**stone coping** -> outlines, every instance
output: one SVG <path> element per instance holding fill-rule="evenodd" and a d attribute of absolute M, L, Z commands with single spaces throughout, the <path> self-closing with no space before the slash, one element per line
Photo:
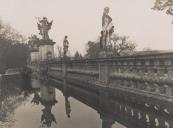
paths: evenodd
<path fill-rule="evenodd" d="M 53 42 L 52 40 L 45 40 L 41 39 L 40 41 L 39 39 L 39 45 L 53 45 L 57 42 Z"/>

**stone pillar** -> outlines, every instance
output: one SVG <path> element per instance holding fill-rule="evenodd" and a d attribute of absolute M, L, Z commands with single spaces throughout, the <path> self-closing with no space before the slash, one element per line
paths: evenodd
<path fill-rule="evenodd" d="M 67 68 L 66 63 L 63 63 L 62 66 L 62 72 L 64 79 L 67 75 Z"/>
<path fill-rule="evenodd" d="M 101 84 L 102 82 L 104 87 L 108 87 L 109 81 L 109 72 L 110 74 L 109 69 L 109 65 L 107 61 L 103 61 L 99 62 L 99 81 Z"/>
<path fill-rule="evenodd" d="M 46 41 L 42 40 L 41 41 L 39 48 L 39 56 L 40 60 L 46 60 L 48 56 L 48 54 L 51 54 L 52 57 L 54 57 L 54 46 L 55 42 L 50 41 Z"/>
<path fill-rule="evenodd" d="M 49 39 L 49 40 L 40 39 L 39 42 L 39 56 L 40 60 L 47 60 L 49 56 L 50 59 L 50 57 L 53 58 L 54 58 L 54 46 L 55 42 L 53 42 L 53 41 Z"/>

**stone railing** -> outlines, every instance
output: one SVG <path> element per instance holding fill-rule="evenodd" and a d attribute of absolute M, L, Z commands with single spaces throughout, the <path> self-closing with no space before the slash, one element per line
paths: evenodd
<path fill-rule="evenodd" d="M 136 55 L 119 57 L 109 58 L 88 59 L 78 60 L 69 60 L 65 62 L 61 61 L 59 61 L 49 62 L 50 70 L 53 71 L 63 72 L 65 70 L 67 76 L 72 76 L 78 78 L 83 78 L 88 81 L 89 77 L 92 79 L 94 76 L 94 80 L 100 82 L 103 86 L 108 87 L 114 88 L 118 86 L 121 87 L 133 89 L 137 89 L 138 90 L 161 95 L 172 96 L 173 94 L 173 52 L 168 52 L 170 53 L 161 53 L 145 55 Z"/>
<path fill-rule="evenodd" d="M 111 68 L 111 73 L 117 73 L 130 74 L 136 76 L 143 76 L 152 77 L 167 78 L 167 77 L 171 78 L 173 75 L 173 53 L 161 53 L 159 54 L 141 55 L 132 56 L 120 57 L 119 57 L 115 59 L 109 61 L 111 61 L 109 64 Z"/>
<path fill-rule="evenodd" d="M 134 56 L 120 57 L 112 60 L 112 62 L 110 59 L 109 65 L 110 69 L 111 69 L 109 73 L 110 83 L 112 87 L 117 86 L 125 87 L 139 90 L 143 91 L 157 94 L 162 95 L 173 96 L 173 53 L 161 53 L 159 54 L 142 55 Z"/>

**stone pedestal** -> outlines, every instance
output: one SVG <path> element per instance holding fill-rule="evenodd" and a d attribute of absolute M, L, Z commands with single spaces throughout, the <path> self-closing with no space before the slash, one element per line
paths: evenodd
<path fill-rule="evenodd" d="M 103 59 L 97 63 L 99 63 L 99 82 L 103 83 L 104 86 L 107 87 L 109 82 L 109 72 L 110 74 L 109 68 L 109 64 L 107 60 L 106 59 L 108 55 L 107 52 L 103 51 L 101 51 L 100 54 L 100 58 L 105 58 L 105 60 Z"/>
<path fill-rule="evenodd" d="M 39 54 L 40 60 L 44 60 L 48 59 L 48 55 L 51 55 L 52 59 L 54 56 L 54 44 L 56 43 L 51 40 L 42 40 L 44 39 L 40 40 L 39 45 L 40 43 L 39 48 Z"/>
<path fill-rule="evenodd" d="M 99 62 L 99 82 L 106 84 L 108 84 L 109 82 L 109 70 L 108 63 L 106 62 Z M 108 85 L 104 85 L 106 86 Z"/>
<path fill-rule="evenodd" d="M 42 85 L 40 88 L 41 95 L 41 99 L 46 102 L 52 102 L 56 101 L 55 88 L 54 88 L 50 86 Z"/>
<path fill-rule="evenodd" d="M 63 77 L 65 78 L 67 74 L 67 67 L 65 63 L 63 63 L 62 68 Z"/>

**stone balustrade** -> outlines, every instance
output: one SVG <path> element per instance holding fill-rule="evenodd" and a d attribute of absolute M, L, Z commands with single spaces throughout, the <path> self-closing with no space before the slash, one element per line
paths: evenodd
<path fill-rule="evenodd" d="M 110 88 L 123 87 L 151 93 L 160 95 L 171 96 L 173 95 L 173 52 L 168 52 L 170 53 L 161 53 L 145 55 L 136 55 L 119 57 L 109 58 L 88 59 L 78 60 L 68 60 L 64 62 L 63 61 L 59 61 L 47 62 L 49 64 L 51 71 L 54 71 L 63 72 L 63 65 L 67 66 L 66 67 L 67 76 L 69 76 L 73 77 L 87 81 L 93 77 L 93 80 L 98 81 L 105 84 L 103 85 L 106 87 L 112 87 Z"/>

